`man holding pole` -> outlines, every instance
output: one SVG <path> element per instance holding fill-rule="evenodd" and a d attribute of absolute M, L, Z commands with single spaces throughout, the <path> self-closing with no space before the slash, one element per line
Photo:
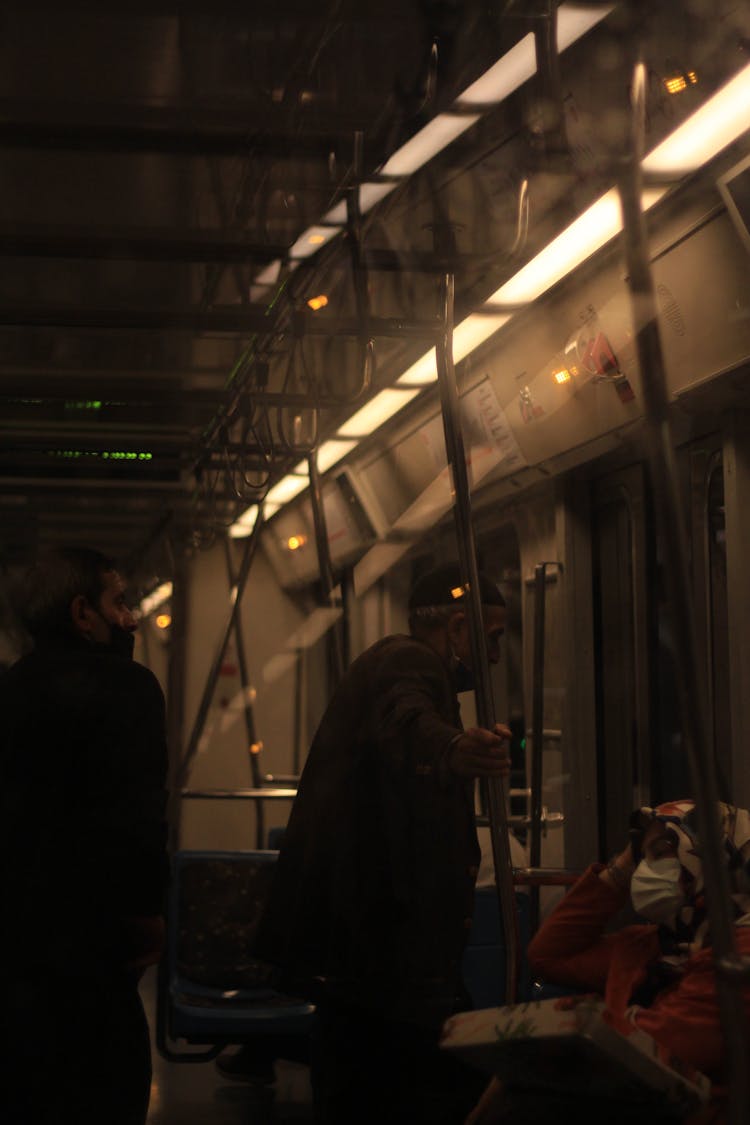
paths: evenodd
<path fill-rule="evenodd" d="M 280 967 L 285 987 L 311 996 L 319 1006 L 319 1037 L 313 1059 L 313 1082 L 318 1122 L 461 1121 L 476 1092 L 475 1077 L 437 1053 L 437 1038 L 443 1019 L 468 1003 L 461 979 L 461 960 L 472 919 L 474 885 L 479 864 L 472 781 L 477 778 L 503 778 L 509 773 L 508 727 L 462 730 L 456 693 L 471 687 L 472 658 L 464 587 L 457 565 L 430 572 L 416 583 L 409 602 L 411 636 L 388 636 L 359 656 L 340 683 L 315 735 L 288 827 L 273 891 L 256 943 L 257 954 Z M 496 664 L 505 623 L 504 602 L 494 583 L 479 575 L 488 661 Z"/>

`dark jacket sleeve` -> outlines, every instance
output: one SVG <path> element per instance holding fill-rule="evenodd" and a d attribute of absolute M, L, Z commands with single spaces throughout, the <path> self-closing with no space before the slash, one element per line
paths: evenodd
<path fill-rule="evenodd" d="M 604 993 L 610 967 L 615 935 L 604 934 L 605 925 L 624 905 L 626 894 L 605 884 L 599 877 L 600 864 L 589 868 L 558 904 L 542 925 L 530 944 L 528 951 L 529 968 L 534 975 L 548 982 L 589 989 Z"/>
<path fill-rule="evenodd" d="M 393 648 L 379 666 L 373 686 L 372 738 L 386 756 L 402 753 L 406 746 L 411 754 L 411 766 L 416 769 L 437 770 L 444 765 L 450 747 L 462 730 L 456 701 L 440 658 L 427 646 L 419 642 L 404 640 L 404 644 Z"/>

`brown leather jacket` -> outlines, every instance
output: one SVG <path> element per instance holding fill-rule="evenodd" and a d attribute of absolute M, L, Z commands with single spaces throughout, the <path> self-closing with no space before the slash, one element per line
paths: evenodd
<path fill-rule="evenodd" d="M 458 703 L 445 662 L 427 644 L 405 636 L 392 636 L 378 642 L 356 660 L 338 688 L 315 735 L 288 826 L 271 897 L 255 943 L 256 954 L 280 967 L 287 984 L 312 996 L 377 1009 L 397 1018 L 433 1025 L 453 1011 L 461 991 L 460 962 L 472 916 L 474 883 L 479 862 L 471 786 L 447 770 L 447 751 L 461 728 Z"/>

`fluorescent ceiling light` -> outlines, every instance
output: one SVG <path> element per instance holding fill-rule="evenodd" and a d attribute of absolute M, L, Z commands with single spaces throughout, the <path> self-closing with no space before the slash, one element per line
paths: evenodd
<path fill-rule="evenodd" d="M 357 438 L 367 436 L 397 413 L 419 393 L 419 388 L 387 388 L 379 393 L 342 425 L 338 431 L 338 436 Z"/>
<path fill-rule="evenodd" d="M 488 311 L 473 314 L 464 319 L 455 329 L 453 340 L 453 357 L 455 362 L 459 362 L 488 339 L 503 326 L 511 317 L 507 314 L 492 313 Z"/>
<path fill-rule="evenodd" d="M 289 250 L 289 257 L 293 259 L 301 259 L 313 255 L 340 232 L 340 227 L 336 225 L 332 226 L 321 226 L 309 227 L 297 240 Z"/>
<path fill-rule="evenodd" d="M 170 581 L 162 584 L 141 600 L 139 607 L 142 616 L 145 617 L 153 612 L 171 598 L 173 591 L 173 585 Z"/>
<path fill-rule="evenodd" d="M 490 69 L 464 91 L 456 100 L 458 106 L 487 106 L 500 103 L 536 73 L 536 58 L 533 34 L 529 33 L 496 62 Z"/>
<path fill-rule="evenodd" d="M 720 89 L 649 154 L 642 163 L 645 173 L 680 176 L 696 170 L 743 134 L 750 126 L 750 64 Z"/>
<path fill-rule="evenodd" d="M 532 302 L 553 285 L 563 278 L 618 234 L 622 228 L 621 208 L 617 189 L 613 188 L 595 202 L 485 302 L 485 308 L 500 306 L 519 306 Z M 644 189 L 641 206 L 646 210 L 653 206 L 666 192 L 666 187 Z"/>
<path fill-rule="evenodd" d="M 398 378 L 397 385 L 402 386 L 425 386 L 437 381 L 437 367 L 436 350 L 433 348 L 419 359 Z"/>
<path fill-rule="evenodd" d="M 253 505 L 245 510 L 230 527 L 228 533 L 231 538 L 246 538 L 251 534 L 258 515 L 258 505 Z"/>
<path fill-rule="evenodd" d="M 296 475 L 290 475 L 283 478 L 268 491 L 267 498 L 272 504 L 282 505 L 288 502 L 300 493 L 308 486 L 309 480 L 308 476 Z"/>
<path fill-rule="evenodd" d="M 317 465 L 319 473 L 324 473 L 345 456 L 357 445 L 356 440 L 341 440 L 333 439 L 324 443 L 317 451 Z"/>
<path fill-rule="evenodd" d="M 435 353 L 433 348 L 401 376 L 396 387 L 384 389 L 339 428 L 337 438 L 356 439 L 368 435 L 391 418 L 418 394 L 421 387 L 437 381 Z M 528 34 L 457 98 L 456 105 L 459 110 L 499 104 L 536 73 L 536 55 L 533 35 Z M 480 119 L 481 113 L 440 113 L 389 158 L 379 171 L 383 176 L 404 177 L 413 174 Z M 527 298 L 508 297 L 504 290 L 517 279 L 511 279 L 484 307 L 485 311 L 467 317 L 454 331 L 453 352 L 455 362 L 459 362 L 502 327 L 512 315 L 492 308 L 493 303 L 520 303 Z M 615 5 L 592 10 L 588 5 L 564 4 L 557 11 L 557 46 L 560 53 L 609 15 Z M 347 219 L 345 202 L 341 201 L 324 216 L 325 226 L 313 226 L 302 234 L 289 251 L 290 258 L 298 260 L 310 256 L 339 233 Z M 356 440 L 345 442 L 334 439 L 322 446 L 318 453 L 318 468 L 323 473 L 354 448 Z M 364 214 L 395 189 L 395 182 L 367 182 L 360 186 L 360 210 Z M 281 505 L 292 499 L 308 485 L 306 476 L 285 478 L 269 492 L 269 500 Z M 525 276 L 516 288 L 536 289 L 536 296 L 574 267 L 570 263 L 557 271 L 557 276 L 539 289 L 540 276 L 551 268 L 544 262 Z M 616 233 L 616 228 L 598 243 L 592 239 L 585 258 Z M 532 261 L 516 278 L 533 265 Z"/>
<path fill-rule="evenodd" d="M 466 318 L 455 328 L 453 340 L 453 358 L 455 363 L 459 362 L 493 335 L 510 319 L 510 313 L 496 313 L 489 312 L 472 314 Z M 410 387 L 424 387 L 437 381 L 437 361 L 434 347 L 413 364 L 397 381 L 397 386 Z"/>
<path fill-rule="evenodd" d="M 457 97 L 455 106 L 462 111 L 471 106 L 485 108 L 499 104 L 536 73 L 536 55 L 533 34 L 528 34 L 503 55 L 494 65 Z M 403 177 L 413 174 L 478 121 L 481 114 L 452 113 L 448 112 L 434 118 L 392 155 L 378 171 L 383 175 Z M 615 5 L 595 9 L 574 4 L 563 4 L 557 11 L 557 44 L 560 53 L 609 15 Z M 360 210 L 364 213 L 395 189 L 396 184 L 367 182 L 360 186 Z M 342 201 L 326 214 L 325 222 L 343 225 L 346 221 L 346 204 Z"/>
<path fill-rule="evenodd" d="M 397 182 L 373 182 L 369 181 L 361 184 L 360 189 L 360 211 L 364 214 L 389 194 L 398 186 Z M 329 223 L 343 225 L 347 223 L 347 211 L 345 201 L 341 201 L 325 215 L 325 221 Z"/>
<path fill-rule="evenodd" d="M 409 176 L 418 170 L 479 120 L 480 114 L 464 114 L 460 115 L 444 113 L 435 117 L 397 151 L 385 164 L 381 170 L 382 174 L 392 176 Z"/>

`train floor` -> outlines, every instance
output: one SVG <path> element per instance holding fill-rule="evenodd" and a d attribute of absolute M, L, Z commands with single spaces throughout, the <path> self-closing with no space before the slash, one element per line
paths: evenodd
<path fill-rule="evenodd" d="M 274 1086 L 258 1086 L 226 1079 L 220 1075 L 213 1062 L 191 1063 L 169 1063 L 162 1058 L 152 1046 L 153 1074 L 148 1125 L 311 1125 L 313 1118 L 309 1071 L 304 1065 L 281 1061 L 275 1063 L 276 1080 Z M 142 995 L 151 1030 L 153 1045 L 156 1004 L 156 971 L 151 969 L 145 976 L 141 988 Z"/>

